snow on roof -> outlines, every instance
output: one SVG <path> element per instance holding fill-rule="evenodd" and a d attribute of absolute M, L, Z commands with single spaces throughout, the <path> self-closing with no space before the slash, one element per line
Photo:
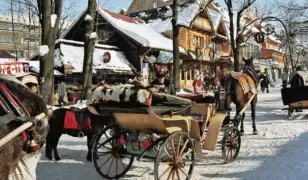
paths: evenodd
<path fill-rule="evenodd" d="M 193 21 L 200 11 L 200 1 L 202 0 L 197 0 L 187 3 L 183 3 L 183 5 L 179 6 L 178 11 L 178 17 L 177 24 L 182 26 L 185 27 L 190 28 L 190 26 Z M 149 25 L 153 28 L 158 32 L 160 33 L 168 31 L 172 31 L 172 25 L 171 21 L 172 17 L 172 10 L 170 7 L 168 10 L 164 12 L 164 11 L 159 12 L 160 16 L 164 16 L 163 20 L 159 18 L 153 19 L 153 18 L 148 21 Z M 140 12 L 139 14 L 138 12 L 138 17 L 143 18 L 147 18 L 147 14 L 144 12 Z M 160 11 L 160 7 L 156 10 Z M 168 8 L 170 6 L 164 6 Z"/>
<path fill-rule="evenodd" d="M 173 47 L 172 40 L 165 37 L 159 33 L 149 26 L 143 23 L 137 23 L 129 22 L 125 20 L 122 19 L 124 18 L 117 18 L 112 15 L 115 13 L 108 13 L 110 12 L 99 8 L 98 11 L 111 25 L 123 33 L 139 43 L 144 47 L 148 47 L 162 50 L 173 51 Z M 185 50 L 181 47 L 180 46 L 180 52 L 185 54 Z"/>
<path fill-rule="evenodd" d="M 77 41 L 71 40 L 61 39 L 57 39 L 55 43 L 55 44 L 63 42 L 64 43 L 69 43 L 79 45 L 84 45 L 84 42 Z M 119 48 L 115 46 L 108 45 L 102 44 L 96 44 L 95 47 L 99 47 L 109 49 L 119 50 Z"/>
<path fill-rule="evenodd" d="M 103 48 L 98 48 L 99 44 L 94 50 L 93 61 L 93 69 L 95 73 L 96 71 L 94 70 L 99 69 L 107 69 L 121 71 L 132 71 L 133 66 L 132 66 L 126 58 L 123 52 L 120 51 Z M 80 43 L 77 43 L 74 45 L 62 43 L 60 45 L 60 49 L 56 49 L 55 54 L 55 66 L 61 67 L 68 64 L 72 65 L 74 74 L 75 73 L 79 73 L 83 71 L 84 45 L 80 46 Z M 106 52 L 110 53 L 111 58 L 110 62 L 106 63 L 103 62 L 103 57 Z M 61 55 L 60 53 L 61 50 Z"/>
<path fill-rule="evenodd" d="M 220 21 L 222 16 L 219 12 L 209 9 L 208 10 L 208 11 L 210 15 L 215 31 L 216 30 L 218 29 Z"/>
<path fill-rule="evenodd" d="M 195 1 L 188 4 L 183 5 L 183 6 L 178 8 L 178 17 L 177 24 L 185 27 L 190 28 L 190 26 L 193 21 L 198 14 L 200 10 L 200 1 L 202 0 L 195 0 Z M 171 24 L 172 16 L 172 10 L 171 8 L 163 15 L 167 18 L 164 20 L 160 19 L 150 20 L 149 22 L 150 26 L 154 28 L 156 31 L 161 33 L 164 32 L 168 31 L 172 31 L 172 22 Z M 139 15 L 145 15 L 141 13 L 140 13 Z"/>

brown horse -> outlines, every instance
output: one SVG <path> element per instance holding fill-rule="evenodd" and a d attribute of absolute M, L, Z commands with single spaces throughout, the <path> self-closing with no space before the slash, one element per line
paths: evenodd
<path fill-rule="evenodd" d="M 0 179 L 6 179 L 17 178 L 23 178 L 27 179 L 30 177 L 35 177 L 35 168 L 38 160 L 30 162 L 32 167 L 25 167 L 30 164 L 24 165 L 26 164 L 21 165 L 20 161 L 27 161 L 27 158 L 31 159 L 33 155 L 37 157 L 38 153 L 32 153 L 23 151 L 24 147 L 23 139 L 19 136 L 13 139 L 0 148 L 1 153 L 0 154 Z M 20 103 L 26 110 L 31 117 L 35 117 L 41 113 L 45 113 L 47 115 L 52 115 L 48 111 L 47 107 L 42 98 L 35 94 L 31 92 L 29 88 L 24 85 L 18 80 L 13 77 L 7 75 L 1 74 L 0 77 L 0 81 L 9 91 Z M 48 129 L 48 117 L 41 121 L 37 122 L 35 129 L 38 134 L 37 142 L 40 146 L 37 147 L 41 148 L 45 141 L 47 135 Z M 5 118 L 1 121 L 3 125 L 0 128 L 0 139 L 15 129 L 22 124 L 22 122 L 14 120 L 4 123 L 2 122 L 7 120 Z M 0 107 L 0 117 L 7 115 L 7 112 L 4 107 Z M 2 98 L 8 98 L 2 94 Z M 7 104 L 11 102 L 5 101 Z"/>
<path fill-rule="evenodd" d="M 236 106 L 236 115 L 238 115 L 240 111 L 244 108 L 244 106 L 249 99 L 251 98 L 252 94 L 251 92 L 245 93 L 244 92 L 243 88 L 240 83 L 239 80 L 231 75 L 228 75 L 225 80 L 224 85 L 226 92 L 226 108 L 229 112 L 229 118 L 230 116 L 230 106 L 232 101 Z M 242 58 L 245 63 L 244 69 L 240 75 L 240 76 L 244 76 L 247 75 L 252 79 L 254 84 L 246 84 L 252 88 L 257 89 L 257 85 L 259 80 L 257 74 L 256 75 L 254 68 L 253 59 L 252 57 L 248 59 Z M 255 96 L 251 102 L 251 111 L 252 121 L 253 135 L 257 135 L 258 131 L 257 130 L 255 121 L 256 115 L 257 94 Z M 243 136 L 244 132 L 244 124 L 243 122 L 245 117 L 245 113 L 244 112 L 242 116 L 236 116 L 235 121 L 235 125 L 238 127 L 241 122 L 241 133 Z"/>

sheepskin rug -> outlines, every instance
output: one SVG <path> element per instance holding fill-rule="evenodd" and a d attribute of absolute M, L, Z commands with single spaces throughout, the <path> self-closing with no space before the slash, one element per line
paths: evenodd
<path fill-rule="evenodd" d="M 127 84 L 123 85 L 108 87 L 99 87 L 95 89 L 92 96 L 92 100 L 93 102 L 109 104 L 129 104 L 133 106 L 134 105 L 141 105 L 150 106 L 151 104 L 152 92 L 144 87 L 140 86 L 136 86 L 132 84 Z"/>

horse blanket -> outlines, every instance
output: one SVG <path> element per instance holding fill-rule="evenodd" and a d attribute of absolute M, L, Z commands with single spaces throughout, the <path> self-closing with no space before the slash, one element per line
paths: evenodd
<path fill-rule="evenodd" d="M 244 73 L 236 72 L 232 72 L 231 75 L 233 78 L 237 79 L 241 86 L 244 93 L 245 94 L 249 93 L 250 92 L 255 93 L 253 94 L 257 93 L 257 90 L 256 85 L 252 78 L 246 74 Z"/>

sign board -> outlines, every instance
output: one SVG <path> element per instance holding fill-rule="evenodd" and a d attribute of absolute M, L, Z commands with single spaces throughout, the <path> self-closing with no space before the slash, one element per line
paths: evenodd
<path fill-rule="evenodd" d="M 0 74 L 6 74 L 14 76 L 20 73 L 28 73 L 30 72 L 30 68 L 29 63 L 25 62 L 8 62 L 6 63 L 0 63 Z"/>
<path fill-rule="evenodd" d="M 109 63 L 111 59 L 111 54 L 109 52 L 105 52 L 104 54 L 100 56 L 101 61 L 103 61 L 105 63 Z"/>

